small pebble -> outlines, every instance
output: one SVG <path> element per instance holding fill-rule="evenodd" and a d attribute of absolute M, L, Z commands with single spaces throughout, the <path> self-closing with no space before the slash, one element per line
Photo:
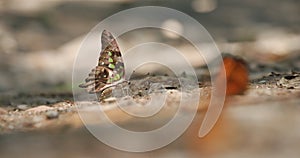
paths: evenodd
<path fill-rule="evenodd" d="M 261 84 L 264 84 L 268 81 L 264 80 L 262 80 L 257 83 Z"/>
<path fill-rule="evenodd" d="M 53 119 L 58 118 L 59 114 L 57 110 L 50 110 L 52 111 L 47 111 L 46 113 L 47 119 Z"/>
<path fill-rule="evenodd" d="M 22 105 L 18 105 L 17 108 L 17 109 L 22 110 L 27 110 L 29 108 L 28 105 L 24 104 L 20 104 Z"/>

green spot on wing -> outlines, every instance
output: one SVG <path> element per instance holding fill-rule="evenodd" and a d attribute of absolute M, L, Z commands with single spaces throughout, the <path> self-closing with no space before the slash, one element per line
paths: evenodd
<path fill-rule="evenodd" d="M 112 52 L 109 51 L 108 54 L 110 56 L 112 56 Z"/>
<path fill-rule="evenodd" d="M 110 58 L 107 60 L 111 63 L 114 61 L 112 60 L 114 59 Z"/>
<path fill-rule="evenodd" d="M 117 73 L 114 77 L 114 79 L 115 81 L 120 79 L 120 75 L 118 74 Z"/>
<path fill-rule="evenodd" d="M 112 83 L 113 82 L 113 78 L 109 78 L 107 81 L 107 83 Z"/>
<path fill-rule="evenodd" d="M 115 67 L 115 65 L 113 64 L 109 64 L 108 67 L 112 69 L 116 68 Z"/>

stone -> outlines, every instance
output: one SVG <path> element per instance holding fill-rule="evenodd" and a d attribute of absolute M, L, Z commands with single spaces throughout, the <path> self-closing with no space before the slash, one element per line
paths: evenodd
<path fill-rule="evenodd" d="M 49 110 L 51 111 L 47 111 L 46 114 L 47 119 L 53 119 L 58 118 L 59 114 L 57 110 Z"/>

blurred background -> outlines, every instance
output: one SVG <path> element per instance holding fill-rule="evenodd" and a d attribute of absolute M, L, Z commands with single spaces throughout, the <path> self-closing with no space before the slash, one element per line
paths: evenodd
<path fill-rule="evenodd" d="M 300 40 L 300 2 L 296 0 L 275 1 L 267 0 L 262 1 L 258 0 L 246 0 L 242 1 L 236 0 L 187 0 L 183 1 L 171 0 L 145 0 L 141 1 L 131 0 L 105 0 L 83 1 L 55 0 L 0 0 L 0 92 L 6 92 L 45 91 L 50 90 L 67 91 L 71 91 L 71 80 L 73 61 L 83 39 L 90 30 L 103 19 L 122 10 L 134 7 L 150 5 L 169 7 L 183 12 L 191 16 L 200 22 L 208 31 L 216 42 L 221 52 L 226 52 L 242 56 L 251 61 L 274 64 L 274 71 L 280 71 L 299 70 L 299 62 L 289 62 L 285 68 L 278 68 L 277 63 L 288 58 L 299 60 Z M 167 21 L 161 25 L 171 25 L 181 30 L 181 24 L 173 21 Z M 161 38 L 168 37 L 168 41 L 172 40 L 176 41 L 176 37 L 168 36 L 168 34 L 161 34 Z M 143 35 L 142 39 L 151 37 L 151 32 Z M 195 61 L 194 66 L 201 65 Z M 128 38 L 125 40 L 134 40 L 134 38 Z M 258 67 L 254 64 L 253 69 Z"/>
<path fill-rule="evenodd" d="M 165 158 L 198 157 L 268 157 L 272 158 L 287 157 L 299 157 L 300 128 L 299 103 L 299 88 L 292 89 L 278 88 L 275 83 L 281 78 L 276 73 L 300 72 L 300 0 L 166 0 L 98 0 L 88 1 L 54 0 L 0 0 L 0 124 L 0 131 L 19 129 L 36 129 L 44 127 L 39 131 L 9 133 L 0 135 L 0 157 L 65 157 L 121 157 L 161 157 Z M 72 75 L 73 63 L 81 43 L 85 36 L 94 26 L 107 17 L 125 9 L 147 5 L 168 7 L 181 11 L 196 19 L 208 30 L 221 52 L 229 53 L 243 58 L 249 63 L 251 81 L 248 92 L 244 95 L 236 96 L 237 102 L 223 110 L 221 118 L 210 134 L 204 138 L 198 138 L 197 133 L 205 112 L 199 112 L 194 122 L 187 132 L 177 140 L 166 147 L 153 152 L 143 153 L 132 153 L 122 152 L 111 148 L 98 141 L 83 127 L 79 117 L 66 112 L 56 120 L 46 120 L 44 124 L 39 123 L 45 120 L 44 116 L 36 115 L 30 115 L 30 120 L 21 121 L 24 110 L 36 105 L 49 105 L 66 100 L 72 100 Z M 176 36 L 163 32 L 155 34 L 150 30 L 141 34 L 137 31 L 118 41 L 123 44 L 129 45 L 141 39 L 153 39 L 175 45 L 188 52 L 194 50 L 186 46 L 184 41 Z M 181 30 L 183 25 L 173 20 L 163 22 L 162 25 L 167 25 Z M 203 63 L 188 55 L 194 67 L 201 68 Z M 48 127 L 50 123 L 57 125 L 68 124 L 58 129 Z M 139 123 L 123 121 L 128 124 L 132 123 L 140 127 Z M 15 127 L 9 126 L 11 122 L 16 123 Z M 45 99 L 44 94 L 52 94 Z M 299 86 L 299 80 L 295 81 Z M 267 75 L 267 78 L 260 78 Z"/>

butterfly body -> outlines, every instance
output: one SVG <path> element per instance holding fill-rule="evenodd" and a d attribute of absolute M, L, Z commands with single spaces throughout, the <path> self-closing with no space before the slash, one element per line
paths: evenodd
<path fill-rule="evenodd" d="M 86 88 L 89 93 L 98 93 L 102 94 L 103 91 L 110 87 L 112 87 L 116 85 L 125 81 L 124 77 L 125 73 L 124 65 L 121 53 L 115 38 L 113 37 L 111 33 L 105 30 L 102 33 L 101 38 L 102 48 L 98 62 L 98 65 L 91 71 L 86 79 L 85 78 L 85 83 L 79 85 L 79 87 L 84 88 Z"/>

